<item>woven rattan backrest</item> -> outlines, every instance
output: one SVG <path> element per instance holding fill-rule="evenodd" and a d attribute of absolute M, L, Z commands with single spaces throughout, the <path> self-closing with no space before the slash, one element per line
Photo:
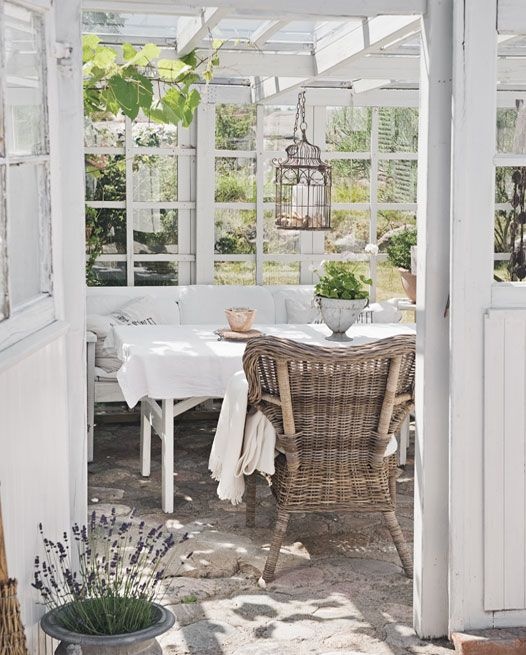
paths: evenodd
<path fill-rule="evenodd" d="M 363 345 L 338 348 L 307 345 L 275 337 L 262 337 L 249 342 L 244 355 L 243 362 L 249 386 L 249 403 L 258 408 L 271 420 L 278 434 L 290 435 L 300 433 L 300 451 L 350 449 L 362 452 L 364 461 L 370 461 L 371 435 L 385 436 L 397 430 L 413 404 L 415 337 L 411 335 L 401 335 Z"/>

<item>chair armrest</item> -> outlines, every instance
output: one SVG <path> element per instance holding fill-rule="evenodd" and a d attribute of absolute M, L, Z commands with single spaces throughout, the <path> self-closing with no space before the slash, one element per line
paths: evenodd
<path fill-rule="evenodd" d="M 96 343 L 97 339 L 97 335 L 95 333 L 91 331 L 87 331 L 86 334 L 86 342 L 89 343 Z"/>

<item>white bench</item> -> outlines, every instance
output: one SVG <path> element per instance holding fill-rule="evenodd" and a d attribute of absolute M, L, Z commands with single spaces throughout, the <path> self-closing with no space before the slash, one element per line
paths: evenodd
<path fill-rule="evenodd" d="M 301 315 L 302 308 L 308 312 L 312 300 L 314 287 L 309 285 L 285 286 L 192 285 L 188 286 L 139 287 L 90 287 L 87 291 L 87 314 L 105 315 L 118 309 L 135 298 L 150 297 L 164 310 L 163 314 L 179 318 L 179 324 L 187 325 L 215 324 L 219 327 L 227 325 L 223 309 L 234 306 L 248 306 L 257 310 L 256 322 L 262 324 L 304 323 L 306 320 L 289 320 L 293 309 Z M 94 408 L 96 403 L 120 402 L 124 401 L 115 373 L 107 373 L 98 367 L 95 357 L 96 337 L 92 332 L 87 334 L 88 432 L 88 461 L 93 461 Z M 393 308 L 376 306 L 373 321 L 392 322 L 401 315 Z M 201 403 L 204 399 L 188 399 L 176 409 L 176 415 Z"/>

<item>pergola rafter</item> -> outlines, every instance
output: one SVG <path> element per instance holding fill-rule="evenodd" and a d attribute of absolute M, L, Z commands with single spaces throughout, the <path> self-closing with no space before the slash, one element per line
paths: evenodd
<path fill-rule="evenodd" d="M 255 30 L 251 37 L 250 41 L 254 46 L 259 47 L 263 45 L 275 34 L 288 24 L 288 21 L 284 20 L 269 20 L 261 24 L 260 27 Z"/>
<path fill-rule="evenodd" d="M 215 0 L 214 5 L 219 8 L 227 8 L 231 16 L 244 17 L 265 17 L 282 20 L 293 20 L 310 19 L 317 20 L 328 19 L 333 20 L 337 19 L 346 20 L 353 17 L 372 17 L 380 15 L 421 15 L 426 10 L 427 0 L 371 0 L 334 0 L 331 4 L 331 11 L 327 12 L 326 6 L 312 0 L 291 0 L 284 8 L 282 0 L 266 0 L 264 6 L 257 0 Z M 140 11 L 146 8 L 148 12 L 153 12 L 152 6 L 161 7 L 164 13 L 187 15 L 198 13 L 203 5 L 202 0 L 185 0 L 180 4 L 175 0 L 156 0 L 152 3 L 142 0 L 84 0 L 83 5 L 84 9 L 104 11 Z"/>
<path fill-rule="evenodd" d="M 315 58 L 311 55 L 304 55 L 265 53 L 252 50 L 244 51 L 242 57 L 237 51 L 221 50 L 220 63 L 215 76 L 222 78 L 234 77 L 247 78 L 254 76 L 264 77 L 272 75 L 273 71 L 280 70 L 280 77 L 312 79 L 316 77 Z M 328 71 L 324 74 L 322 79 L 342 80 L 365 79 L 382 79 L 396 80 L 402 82 L 418 82 L 419 61 L 417 57 L 392 57 L 384 55 L 371 55 L 345 65 L 336 71 Z"/>
<path fill-rule="evenodd" d="M 177 52 L 179 56 L 183 56 L 195 49 L 210 32 L 228 13 L 228 8 L 209 7 L 202 9 L 199 16 L 193 17 L 183 17 L 178 20 L 177 31 Z"/>
<path fill-rule="evenodd" d="M 377 51 L 381 48 L 397 42 L 418 31 L 420 26 L 420 20 L 410 16 L 381 16 L 367 20 L 350 22 L 335 32 L 329 34 L 319 41 L 313 56 L 315 63 L 316 77 L 322 77 L 331 73 L 337 73 L 342 74 L 340 70 L 346 65 L 352 64 Z M 274 101 L 286 91 L 301 87 L 313 79 L 299 79 L 297 74 L 294 78 L 273 77 L 254 81 L 254 101 L 259 102 Z"/>
<path fill-rule="evenodd" d="M 411 14 L 420 4 L 399 2 L 388 7 L 393 12 L 406 8 L 408 15 L 385 15 L 370 17 L 324 17 L 321 12 L 314 19 L 307 12 L 316 11 L 310 4 L 296 14 L 276 14 L 270 19 L 266 13 L 275 0 L 256 13 L 252 3 L 219 0 L 207 8 L 192 2 L 181 5 L 172 0 L 156 0 L 151 3 L 144 0 L 84 0 L 83 8 L 87 11 L 113 11 L 128 14 L 120 34 L 102 30 L 101 37 L 104 43 L 119 44 L 129 41 L 136 45 L 149 41 L 159 44 L 163 50 L 163 57 L 180 57 L 196 47 L 200 56 L 207 57 L 212 37 L 224 38 L 219 64 L 212 84 L 216 87 L 253 85 L 252 100 L 260 103 L 289 102 L 299 88 L 325 88 L 328 92 L 352 88 L 353 97 L 368 95 L 381 89 L 417 89 L 420 73 L 418 38 L 414 38 L 420 30 L 420 19 Z M 498 38 L 498 79 L 499 98 L 505 92 L 523 93 L 525 50 L 521 37 L 506 32 L 507 16 L 513 15 L 513 0 L 505 0 L 498 22 L 502 32 Z M 168 16 L 173 35 L 152 32 L 152 27 L 161 23 L 163 16 Z M 360 2 L 350 2 L 348 14 L 358 11 Z M 372 1 L 366 7 L 373 14 L 381 5 Z M 238 29 L 232 26 L 239 25 L 241 36 L 237 39 L 230 35 Z M 140 30 L 143 25 L 148 28 L 148 35 Z"/>

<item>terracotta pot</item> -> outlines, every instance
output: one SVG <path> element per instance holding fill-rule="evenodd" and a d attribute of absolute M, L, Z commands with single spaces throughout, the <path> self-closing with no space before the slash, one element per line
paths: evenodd
<path fill-rule="evenodd" d="M 57 618 L 63 608 L 52 609 L 41 618 L 41 627 L 47 634 L 60 641 L 60 643 L 55 651 L 55 655 L 67 655 L 71 653 L 76 653 L 84 655 L 162 655 L 162 649 L 156 638 L 171 628 L 175 621 L 174 615 L 167 609 L 153 602 L 155 613 L 155 623 L 150 627 L 133 633 L 109 636 L 103 636 L 85 635 L 69 631 L 61 626 Z"/>
<path fill-rule="evenodd" d="M 326 325 L 332 330 L 333 334 L 325 338 L 332 341 L 350 341 L 351 337 L 347 337 L 345 333 L 349 328 L 357 319 L 360 313 L 368 304 L 368 299 L 347 300 L 343 299 L 334 299 L 320 296 L 316 296 L 318 301 L 323 319 Z"/>
<path fill-rule="evenodd" d="M 239 332 L 246 332 L 251 329 L 255 316 L 257 310 L 241 307 L 234 307 L 225 310 L 227 320 L 232 331 Z"/>
<path fill-rule="evenodd" d="M 403 288 L 408 298 L 414 303 L 416 303 L 417 276 L 413 274 L 409 271 L 405 269 L 399 269 Z"/>

